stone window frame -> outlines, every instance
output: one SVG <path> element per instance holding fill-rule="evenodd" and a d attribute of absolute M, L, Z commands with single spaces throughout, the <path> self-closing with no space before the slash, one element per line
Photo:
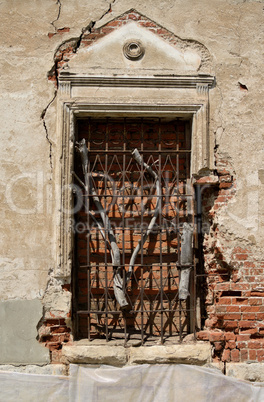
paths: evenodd
<path fill-rule="evenodd" d="M 111 77 L 81 76 L 73 75 L 62 72 L 59 77 L 58 98 L 58 131 L 60 155 L 60 162 L 57 167 L 57 175 L 60 185 L 61 191 L 57 200 L 58 205 L 57 224 L 58 231 L 57 236 L 57 262 L 54 273 L 57 278 L 68 280 L 71 275 L 73 261 L 73 250 L 72 215 L 64 212 L 71 210 L 73 201 L 71 185 L 73 181 L 72 175 L 74 154 L 75 122 L 77 117 L 98 116 L 141 116 L 156 116 L 190 117 L 192 121 L 191 140 L 192 147 L 191 156 L 191 175 L 192 179 L 205 175 L 210 175 L 214 168 L 214 140 L 209 129 L 209 89 L 214 86 L 215 78 L 209 75 L 158 77 Z M 139 97 L 133 102 L 126 102 L 122 99 L 118 102 L 118 92 L 120 88 L 125 89 L 128 93 L 134 88 L 138 89 L 139 93 L 150 89 L 158 95 L 158 91 L 162 88 L 163 94 L 162 102 L 147 102 Z M 98 88 L 102 91 L 111 89 L 112 94 L 116 93 L 115 102 L 110 103 L 106 96 L 95 97 Z M 166 103 L 166 93 L 172 91 L 176 101 Z"/>

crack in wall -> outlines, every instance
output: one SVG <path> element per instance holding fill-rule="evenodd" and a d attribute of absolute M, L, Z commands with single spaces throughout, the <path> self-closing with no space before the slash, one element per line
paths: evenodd
<path fill-rule="evenodd" d="M 51 170 L 53 169 L 52 158 L 52 142 L 49 137 L 48 131 L 46 123 L 45 118 L 47 111 L 50 106 L 54 101 L 57 95 L 57 91 L 56 89 L 54 95 L 52 99 L 48 104 L 43 110 L 41 114 L 41 117 L 43 124 L 44 129 L 46 134 L 46 138 L 49 144 L 49 154 L 50 166 Z"/>
<path fill-rule="evenodd" d="M 56 19 L 54 19 L 51 23 L 51 24 L 53 27 L 56 33 L 57 31 L 57 29 L 55 25 L 54 26 L 55 22 L 57 22 L 59 20 L 61 12 L 62 5 L 61 0 L 57 0 L 56 3 L 56 5 L 57 3 L 59 7 L 58 9 L 58 13 Z"/>
<path fill-rule="evenodd" d="M 220 85 L 217 85 L 216 88 L 218 90 L 221 100 L 221 101 L 218 108 L 218 118 L 220 122 L 220 126 L 218 122 L 218 124 L 215 130 L 215 143 L 214 147 L 215 153 L 216 153 L 219 147 L 222 137 L 224 134 L 225 130 L 225 126 L 223 120 L 223 115 L 222 111 L 224 103 L 223 94 Z M 222 130 L 221 134 L 219 136 L 218 134 L 218 130 Z"/>
<path fill-rule="evenodd" d="M 112 4 L 114 4 L 115 0 L 112 1 L 114 2 L 110 2 L 109 5 L 108 10 L 105 11 L 99 19 L 95 21 L 91 20 L 89 24 L 85 27 L 82 30 L 82 32 L 78 39 L 74 53 L 78 53 L 77 52 L 79 48 L 84 35 L 87 31 L 90 33 L 95 24 L 104 18 L 104 16 L 111 12 L 112 12 Z"/>

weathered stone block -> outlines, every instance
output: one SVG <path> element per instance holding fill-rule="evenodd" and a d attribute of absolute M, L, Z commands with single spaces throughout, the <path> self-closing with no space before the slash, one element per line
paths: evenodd
<path fill-rule="evenodd" d="M 32 300 L 14 300 L 4 301 L 0 303 L 0 364 L 12 364 L 16 365 L 21 364 L 38 364 L 43 365 L 49 363 L 49 351 L 44 346 L 39 344 L 36 338 L 37 336 L 37 325 L 42 315 L 42 305 L 40 300 L 36 299 Z"/>
<path fill-rule="evenodd" d="M 171 363 L 178 364 L 193 364 L 202 365 L 210 362 L 211 358 L 211 347 L 209 343 L 198 343 L 194 344 L 188 345 L 183 345 L 163 346 L 163 345 L 147 347 L 130 348 L 129 355 L 129 363 L 134 364 L 140 364 L 144 363 L 151 364 L 160 364 L 162 363 L 167 364 Z"/>
<path fill-rule="evenodd" d="M 89 346 L 85 346 L 64 346 L 62 350 L 62 355 L 65 361 L 70 363 L 87 364 L 103 364 L 116 365 L 118 366 L 126 364 L 127 360 L 126 355 L 126 349 L 120 346 L 112 347 L 107 345 Z"/>
<path fill-rule="evenodd" d="M 227 363 L 226 366 L 226 375 L 232 377 L 239 379 L 256 382 L 264 382 L 264 364 L 262 363 L 250 363 L 252 364 L 244 363 Z"/>

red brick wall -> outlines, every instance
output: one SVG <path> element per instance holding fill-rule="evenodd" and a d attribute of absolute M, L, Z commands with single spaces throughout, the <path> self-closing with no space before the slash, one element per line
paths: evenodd
<path fill-rule="evenodd" d="M 48 319 L 42 321 L 38 331 L 38 340 L 42 343 L 49 349 L 50 353 L 51 363 L 61 363 L 61 353 L 63 345 L 72 342 L 73 338 L 71 333 L 71 329 L 67 326 L 64 318 L 55 317 Z"/>
<path fill-rule="evenodd" d="M 264 267 L 264 261 L 257 260 L 250 246 L 245 247 L 235 242 L 228 242 L 218 225 L 217 216 L 221 211 L 236 194 L 236 184 L 233 171 L 228 161 L 224 160 L 216 155 L 217 173 L 219 177 L 219 189 L 212 191 L 209 197 L 204 197 L 204 215 L 210 220 L 211 226 L 210 235 L 205 236 L 204 245 L 205 275 L 207 283 L 207 295 L 205 300 L 206 312 L 205 328 L 196 335 L 199 340 L 209 340 L 214 348 L 214 359 L 225 362 L 264 361 L 264 303 L 264 283 L 263 279 Z"/>

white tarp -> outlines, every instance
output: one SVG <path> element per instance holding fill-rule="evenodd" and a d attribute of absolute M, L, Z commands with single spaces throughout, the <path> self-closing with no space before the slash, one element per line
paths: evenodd
<path fill-rule="evenodd" d="M 110 401 L 121 402 L 149 402 L 181 401 L 188 402 L 209 402 L 230 402 L 260 402 L 264 401 L 264 384 L 253 384 L 225 376 L 216 370 L 190 365 L 142 365 L 119 368 L 108 366 L 102 366 L 98 368 L 83 366 L 71 365 L 69 377 L 8 372 L 0 372 L 0 401 L 6 402 L 10 401 L 29 402 L 68 402 L 79 401 L 105 402 Z"/>

